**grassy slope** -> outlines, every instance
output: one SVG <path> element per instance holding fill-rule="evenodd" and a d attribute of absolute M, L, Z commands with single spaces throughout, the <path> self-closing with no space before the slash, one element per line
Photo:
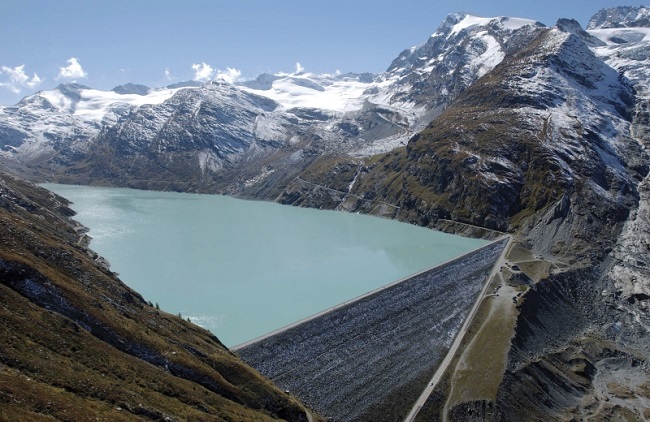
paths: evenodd
<path fill-rule="evenodd" d="M 67 217 L 72 213 L 61 198 L 34 186 L 0 174 L 0 420 L 78 420 L 97 417 L 103 420 L 163 419 L 168 416 L 173 420 L 307 420 L 305 408 L 293 398 L 278 389 L 232 354 L 208 331 L 154 308 L 93 259 L 95 255 L 85 248 L 79 231 Z"/>

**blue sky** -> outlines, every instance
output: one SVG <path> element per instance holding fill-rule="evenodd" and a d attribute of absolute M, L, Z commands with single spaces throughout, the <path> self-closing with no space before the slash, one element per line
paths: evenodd
<path fill-rule="evenodd" d="M 561 17 L 575 18 L 584 26 L 597 10 L 627 4 L 616 1 L 592 0 L 503 1 L 346 0 L 311 1 L 305 0 L 208 0 L 158 1 L 138 0 L 129 1 L 71 0 L 0 0 L 0 104 L 14 104 L 25 96 L 42 89 L 51 89 L 60 83 L 75 81 L 99 89 L 108 89 L 130 81 L 158 87 L 185 80 L 214 78 L 218 72 L 233 77 L 251 79 L 264 72 L 293 72 L 298 62 L 306 71 L 317 73 L 384 71 L 403 49 L 422 43 L 434 32 L 447 14 L 462 11 L 485 17 L 512 16 L 534 19 L 551 26 Z"/>

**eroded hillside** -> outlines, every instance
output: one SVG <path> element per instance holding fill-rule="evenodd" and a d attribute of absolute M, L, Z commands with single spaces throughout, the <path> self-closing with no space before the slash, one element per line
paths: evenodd
<path fill-rule="evenodd" d="M 163 312 L 122 283 L 87 246 L 83 228 L 70 219 L 72 213 L 65 200 L 30 184 L 0 173 L 0 360 L 0 419 L 7 420 L 215 420 L 243 421 L 279 419 L 307 422 L 309 413 L 296 399 L 281 391 L 231 353 L 209 332 L 180 318 Z"/>

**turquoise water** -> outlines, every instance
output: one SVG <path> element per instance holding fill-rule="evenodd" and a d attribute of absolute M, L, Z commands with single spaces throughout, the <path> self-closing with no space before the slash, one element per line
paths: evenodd
<path fill-rule="evenodd" d="M 455 236 L 385 219 L 354 214 L 291 207 L 267 202 L 247 201 L 221 196 L 46 184 L 46 188 L 72 201 L 77 220 L 90 229 L 91 248 L 110 261 L 112 271 L 117 272 L 125 283 L 167 312 L 178 314 L 211 331 L 227 346 L 234 346 L 397 280 L 445 261 L 483 245 L 485 241 Z"/>

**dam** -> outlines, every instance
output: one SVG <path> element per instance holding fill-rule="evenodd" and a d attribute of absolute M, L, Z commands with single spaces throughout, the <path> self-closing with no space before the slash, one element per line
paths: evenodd
<path fill-rule="evenodd" d="M 241 345 L 233 349 L 245 361 L 280 386 L 298 397 L 322 415 L 337 421 L 403 420 L 449 349 L 457 333 L 488 278 L 494 264 L 507 244 L 507 239 L 501 239 L 451 261 L 385 287 L 264 337 Z"/>

